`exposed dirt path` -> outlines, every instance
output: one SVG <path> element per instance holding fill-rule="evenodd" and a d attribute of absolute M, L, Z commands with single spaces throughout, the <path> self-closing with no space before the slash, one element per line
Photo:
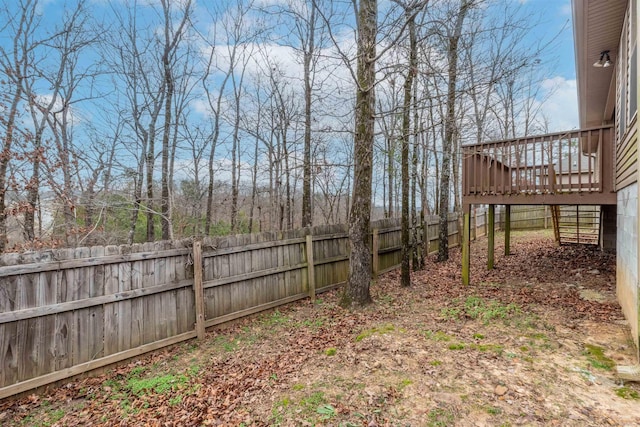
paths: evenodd
<path fill-rule="evenodd" d="M 554 247 L 550 232 L 515 233 L 512 243 L 512 255 L 506 258 L 497 250 L 496 269 L 488 273 L 484 267 L 486 239 L 474 242 L 472 250 L 472 286 L 461 286 L 459 254 L 455 248 L 448 263 L 438 264 L 429 261 L 426 270 L 414 273 L 411 288 L 400 288 L 397 272 L 386 275 L 372 289 L 376 303 L 358 312 L 339 309 L 335 293 L 324 294 L 316 305 L 306 300 L 208 333 L 206 343 L 189 342 L 149 355 L 99 376 L 73 381 L 43 393 L 0 403 L 0 425 L 205 425 L 238 426 L 242 425 L 441 426 L 557 425 L 561 426 L 640 425 L 640 386 L 631 383 L 623 384 L 614 377 L 614 364 L 635 364 L 635 351 L 615 296 L 615 257 L 584 246 Z M 503 243 L 498 235 L 497 248 Z"/>

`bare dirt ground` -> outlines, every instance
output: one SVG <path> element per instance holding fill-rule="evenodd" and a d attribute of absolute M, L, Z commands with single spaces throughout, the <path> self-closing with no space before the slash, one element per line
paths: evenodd
<path fill-rule="evenodd" d="M 486 239 L 472 244 L 472 286 L 461 286 L 459 252 L 453 248 L 450 262 L 437 264 L 429 260 L 426 270 L 413 273 L 411 288 L 400 288 L 398 273 L 389 273 L 371 288 L 376 303 L 359 311 L 338 308 L 336 292 L 323 294 L 315 305 L 306 300 L 208 332 L 206 342 L 190 342 L 148 355 L 94 377 L 76 380 L 37 394 L 0 403 L 0 425 L 132 425 L 183 426 L 199 425 L 244 426 L 282 425 L 383 426 L 513 426 L 517 425 L 598 426 L 640 426 L 640 385 L 623 383 L 615 378 L 615 365 L 636 364 L 635 351 L 615 296 L 615 257 L 584 246 L 555 247 L 550 232 L 514 233 L 511 257 L 502 256 L 500 235 L 497 240 L 496 270 L 486 272 Z"/>

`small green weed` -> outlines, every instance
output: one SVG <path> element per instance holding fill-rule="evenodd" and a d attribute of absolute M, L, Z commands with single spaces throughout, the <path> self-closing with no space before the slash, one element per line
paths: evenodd
<path fill-rule="evenodd" d="M 289 322 L 289 319 L 282 313 L 278 310 L 277 309 L 269 315 L 265 320 L 265 323 L 269 325 L 274 325 L 283 324 Z"/>
<path fill-rule="evenodd" d="M 305 387 L 305 385 L 303 384 L 294 384 L 292 387 L 293 390 L 295 391 L 299 391 L 304 389 Z"/>
<path fill-rule="evenodd" d="M 299 326 L 315 329 L 321 328 L 324 324 L 324 320 L 322 319 L 307 319 L 298 324 L 301 325 Z"/>
<path fill-rule="evenodd" d="M 108 390 L 106 391 L 111 391 L 115 392 L 119 391 L 122 386 L 121 382 L 115 379 L 116 378 L 112 378 L 107 380 L 103 383 L 103 388 Z"/>
<path fill-rule="evenodd" d="M 442 361 L 438 360 L 434 360 L 430 362 L 430 365 L 433 366 L 438 366 L 442 365 Z"/>
<path fill-rule="evenodd" d="M 171 397 L 168 401 L 168 402 L 170 406 L 174 406 L 179 405 L 182 401 L 182 396 L 180 395 L 176 395 L 178 396 Z"/>
<path fill-rule="evenodd" d="M 145 372 L 147 368 L 143 366 L 136 366 L 138 367 L 134 367 L 129 373 L 129 378 L 132 378 L 139 377 Z"/>
<path fill-rule="evenodd" d="M 450 411 L 441 408 L 432 409 L 428 414 L 427 419 L 427 426 L 432 427 L 445 427 L 454 425 L 454 414 Z"/>
<path fill-rule="evenodd" d="M 600 347 L 593 345 L 589 344 L 585 344 L 585 350 L 583 354 L 586 356 L 588 361 L 592 367 L 603 370 L 610 371 L 615 367 L 615 362 L 609 358 L 604 355 L 604 349 Z"/>
<path fill-rule="evenodd" d="M 488 411 L 486 412 L 492 415 L 497 415 L 501 414 L 502 410 L 499 408 L 493 407 L 489 407 L 485 409 Z"/>
<path fill-rule="evenodd" d="M 323 423 L 337 415 L 337 411 L 334 406 L 328 403 L 326 398 L 323 392 L 318 391 L 304 397 L 297 403 L 288 398 L 284 398 L 274 404 L 272 408 L 271 425 L 279 425 L 285 422 L 285 417 L 295 415 L 296 419 L 304 419 L 312 425 L 317 425 L 319 421 Z"/>
<path fill-rule="evenodd" d="M 239 342 L 235 338 L 221 335 L 222 336 L 217 336 L 214 340 L 215 347 L 225 352 L 234 352 L 238 347 Z"/>
<path fill-rule="evenodd" d="M 414 383 L 412 381 L 408 379 L 403 379 L 400 383 L 397 388 L 398 391 L 401 391 L 408 386 Z"/>
<path fill-rule="evenodd" d="M 391 324 L 387 324 L 380 327 L 376 327 L 369 329 L 365 330 L 359 334 L 356 338 L 357 342 L 361 341 L 366 338 L 368 338 L 376 334 L 380 334 L 381 335 L 389 333 L 395 331 L 395 326 Z"/>
<path fill-rule="evenodd" d="M 163 394 L 181 387 L 189 381 L 186 375 L 173 375 L 169 374 L 160 376 L 142 379 L 138 378 L 130 378 L 127 383 L 127 386 L 132 393 L 138 396 L 142 395 L 146 392 L 152 392 L 158 394 Z"/>
<path fill-rule="evenodd" d="M 628 387 L 620 387 L 615 390 L 615 394 L 620 397 L 624 399 L 632 400 L 636 400 L 640 399 L 640 395 L 637 391 L 632 389 Z"/>
<path fill-rule="evenodd" d="M 395 297 L 392 295 L 387 294 L 383 294 L 378 297 L 378 301 L 385 304 L 389 304 L 394 302 L 395 301 Z"/>
<path fill-rule="evenodd" d="M 318 392 L 313 393 L 310 395 L 304 398 L 300 401 L 300 405 L 308 409 L 315 409 L 322 405 L 326 403 L 326 399 L 323 392 Z"/>
<path fill-rule="evenodd" d="M 451 337 L 445 333 L 441 331 L 436 331 L 434 332 L 429 330 L 425 332 L 425 336 L 429 339 L 431 339 L 435 341 L 450 341 Z"/>
<path fill-rule="evenodd" d="M 465 347 L 466 346 L 462 343 L 453 343 L 448 346 L 449 351 L 450 350 L 463 350 Z"/>
<path fill-rule="evenodd" d="M 477 296 L 471 296 L 466 299 L 464 306 L 465 313 L 469 318 L 482 320 L 485 324 L 495 319 L 501 319 L 505 320 L 521 313 L 521 311 L 518 306 L 512 303 L 507 305 L 504 305 L 497 301 L 489 300 L 491 301 L 486 302 L 481 298 Z"/>
<path fill-rule="evenodd" d="M 480 340 L 485 338 L 485 336 L 484 335 L 479 333 L 475 333 L 473 336 L 474 339 Z"/>
<path fill-rule="evenodd" d="M 316 410 L 317 413 L 320 414 L 320 420 L 322 421 L 326 421 L 337 415 L 337 411 L 336 410 L 332 405 L 328 404 L 324 404 L 319 406 Z"/>
<path fill-rule="evenodd" d="M 65 416 L 65 411 L 62 409 L 58 409 L 50 412 L 49 412 L 48 416 L 48 420 L 42 425 L 46 426 L 50 426 L 57 423 L 60 420 Z"/>
<path fill-rule="evenodd" d="M 449 320 L 456 320 L 460 319 L 461 315 L 461 309 L 459 308 L 453 307 L 451 308 L 443 308 L 441 312 L 441 315 L 444 319 Z"/>
<path fill-rule="evenodd" d="M 291 400 L 286 397 L 276 402 L 272 408 L 272 425 L 280 425 L 284 420 L 284 416 L 288 409 L 291 404 Z"/>
<path fill-rule="evenodd" d="M 21 424 L 24 425 L 32 425 L 34 420 L 34 416 L 32 415 L 27 415 L 21 420 Z"/>
<path fill-rule="evenodd" d="M 325 355 L 328 356 L 332 356 L 336 355 L 337 351 L 336 348 L 329 348 L 325 350 Z"/>
<path fill-rule="evenodd" d="M 548 339 L 547 335 L 543 333 L 539 333 L 532 333 L 527 335 L 528 337 L 533 339 L 536 340 L 540 340 L 547 341 Z"/>
<path fill-rule="evenodd" d="M 502 345 L 496 344 L 480 344 L 472 343 L 469 348 L 482 352 L 486 352 L 490 351 L 495 353 L 499 355 L 503 352 L 504 348 Z"/>

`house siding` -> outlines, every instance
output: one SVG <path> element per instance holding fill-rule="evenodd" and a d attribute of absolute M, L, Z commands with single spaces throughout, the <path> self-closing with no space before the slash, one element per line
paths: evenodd
<path fill-rule="evenodd" d="M 618 300 L 626 317 L 629 322 L 633 339 L 637 348 L 640 344 L 639 340 L 638 297 L 639 293 L 638 270 L 638 183 L 629 186 L 619 190 L 617 194 L 617 240 L 616 244 L 617 262 L 617 273 L 616 284 Z"/>

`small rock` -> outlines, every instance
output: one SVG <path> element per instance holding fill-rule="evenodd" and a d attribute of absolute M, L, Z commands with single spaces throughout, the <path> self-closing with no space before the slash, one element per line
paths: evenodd
<path fill-rule="evenodd" d="M 594 275 L 599 275 L 600 273 L 598 269 L 591 269 L 593 270 L 589 270 L 588 273 Z"/>
<path fill-rule="evenodd" d="M 495 387 L 494 392 L 496 395 L 501 396 L 505 395 L 506 394 L 508 390 L 507 387 L 500 385 L 499 385 Z"/>

